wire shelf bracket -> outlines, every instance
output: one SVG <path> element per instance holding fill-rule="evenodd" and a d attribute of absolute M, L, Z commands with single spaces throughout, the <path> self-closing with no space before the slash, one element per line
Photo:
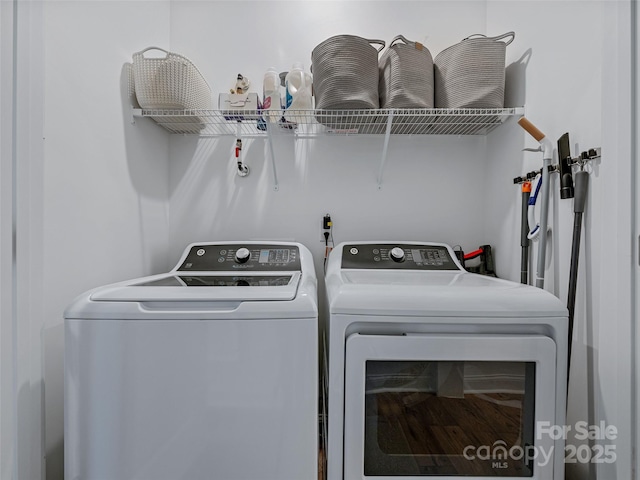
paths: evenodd
<path fill-rule="evenodd" d="M 394 110 L 391 110 L 388 115 L 386 126 L 382 155 L 379 168 L 377 177 L 377 181 L 378 189 L 382 189 L 382 178 L 385 164 L 387 159 L 388 147 L 390 137 L 394 114 Z"/>
<path fill-rule="evenodd" d="M 275 157 L 273 143 L 273 128 L 268 126 L 267 127 L 267 142 L 272 169 L 273 178 L 274 186 L 274 190 L 277 191 L 279 190 L 279 186 L 276 166 L 275 161 Z"/>

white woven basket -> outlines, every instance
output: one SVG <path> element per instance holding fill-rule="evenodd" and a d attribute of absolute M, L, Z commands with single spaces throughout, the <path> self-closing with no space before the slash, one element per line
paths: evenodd
<path fill-rule="evenodd" d="M 179 110 L 212 109 L 211 91 L 203 76 L 194 64 L 184 56 L 156 47 L 149 47 L 141 51 L 133 54 L 133 65 L 136 96 L 141 107 L 145 109 L 168 109 Z M 150 50 L 158 50 L 165 53 L 165 58 L 148 58 L 143 55 Z"/>
<path fill-rule="evenodd" d="M 392 40 L 387 49 L 382 55 L 379 62 L 379 86 L 380 108 L 434 108 L 434 87 L 433 60 L 430 51 L 420 43 L 407 40 L 404 36 L 398 35 Z"/>
<path fill-rule="evenodd" d="M 514 40 L 515 32 L 509 32 L 499 36 L 475 38 L 468 37 L 459 43 L 449 47 L 438 54 L 434 60 L 435 100 L 435 108 L 504 108 L 505 66 L 506 47 Z M 508 38 L 506 42 L 499 41 Z"/>

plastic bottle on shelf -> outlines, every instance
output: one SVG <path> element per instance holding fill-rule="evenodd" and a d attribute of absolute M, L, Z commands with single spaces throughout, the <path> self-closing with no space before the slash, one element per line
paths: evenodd
<path fill-rule="evenodd" d="M 287 109 L 290 105 L 292 100 L 291 96 L 288 92 L 286 84 L 286 77 L 289 73 L 290 72 L 286 71 L 280 73 L 281 87 L 282 87 L 281 91 L 283 92 L 282 95 L 283 109 Z"/>
<path fill-rule="evenodd" d="M 310 110 L 313 108 L 312 103 L 312 78 L 310 74 L 305 72 L 302 64 L 298 62 L 293 64 L 292 68 L 287 75 L 285 80 L 287 96 L 287 105 L 284 116 L 286 121 L 297 123 L 305 123 L 304 120 L 307 115 L 305 112 L 295 112 L 299 110 Z M 291 100 L 289 103 L 289 96 Z"/>
<path fill-rule="evenodd" d="M 278 122 L 282 116 L 282 109 L 280 91 L 280 80 L 279 75 L 275 68 L 271 67 L 267 71 L 264 76 L 263 85 L 263 106 L 264 116 L 272 123 Z"/>

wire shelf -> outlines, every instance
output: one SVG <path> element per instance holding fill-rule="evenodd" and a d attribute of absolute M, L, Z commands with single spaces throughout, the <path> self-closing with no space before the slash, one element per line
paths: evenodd
<path fill-rule="evenodd" d="M 256 110 L 162 110 L 134 109 L 134 116 L 151 118 L 164 128 L 173 133 L 207 136 L 226 136 L 259 137 L 274 134 L 293 133 L 298 136 L 387 134 L 387 129 L 391 135 L 486 135 L 511 117 L 524 115 L 524 107 L 499 109 L 382 109 L 360 110 L 301 110 L 287 111 L 287 118 L 294 121 L 286 121 L 283 117 L 271 119 L 266 116 L 267 112 Z"/>

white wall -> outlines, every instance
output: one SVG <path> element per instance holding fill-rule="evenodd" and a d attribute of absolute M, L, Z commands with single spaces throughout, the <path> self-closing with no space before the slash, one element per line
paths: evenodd
<path fill-rule="evenodd" d="M 589 374 L 595 399 L 595 418 L 617 426 L 620 432 L 616 445 L 619 460 L 614 464 L 597 465 L 597 478 L 631 478 L 639 475 L 637 468 L 637 446 L 632 435 L 638 428 L 637 400 L 631 395 L 634 389 L 633 360 L 637 350 L 633 332 L 638 322 L 632 311 L 633 295 L 631 290 L 633 266 L 633 249 L 639 248 L 633 234 L 632 202 L 633 166 L 637 159 L 632 157 L 632 104 L 631 67 L 632 63 L 631 38 L 631 2 L 606 2 L 603 14 L 603 32 L 616 32 L 617 36 L 604 34 L 602 65 L 603 78 L 602 93 L 603 122 L 602 127 L 602 146 L 605 153 L 602 164 L 602 224 L 593 230 L 600 237 L 601 251 L 593 253 L 593 262 L 599 264 L 601 278 L 598 290 L 592 289 L 588 292 L 599 298 L 594 303 L 594 315 L 598 315 L 598 322 L 594 321 L 593 375 Z"/>
<path fill-rule="evenodd" d="M 12 258 L 13 248 L 13 208 L 13 128 L 14 110 L 13 106 L 14 90 L 13 27 L 14 21 L 13 4 L 9 2 L 0 2 L 0 478 L 10 478 L 15 465 L 14 413 L 15 403 L 13 392 L 14 351 L 13 342 L 13 263 Z"/>
<path fill-rule="evenodd" d="M 38 274 L 41 284 L 42 333 L 44 342 L 47 479 L 63 479 L 63 311 L 73 298 L 88 289 L 103 284 L 162 271 L 169 265 L 165 257 L 168 247 L 168 139 L 165 133 L 144 122 L 131 123 L 125 62 L 131 62 L 131 54 L 153 44 L 168 45 L 170 4 L 164 1 L 54 1 L 44 2 L 44 58 L 42 67 L 44 90 L 44 130 L 41 134 L 44 157 L 42 164 L 42 202 L 38 219 L 42 235 L 37 245 L 42 251 Z"/>
<path fill-rule="evenodd" d="M 629 52 L 629 29 L 624 24 L 626 2 L 603 2 L 488 1 L 488 30 L 497 31 L 512 29 L 517 32 L 516 40 L 508 50 L 509 78 L 513 82 L 507 96 L 507 103 L 526 103 L 526 116 L 555 142 L 564 132 L 569 132 L 573 156 L 592 147 L 603 146 L 603 158 L 592 165 L 586 211 L 584 217 L 576 308 L 567 424 L 574 427 L 580 420 L 595 424 L 602 420 L 617 427 L 620 433 L 615 444 L 618 461 L 613 465 L 577 464 L 567 466 L 568 479 L 601 478 L 631 478 L 630 406 L 621 399 L 630 399 L 631 392 L 629 327 L 628 289 L 620 279 L 626 276 L 618 267 L 625 262 L 629 246 L 624 217 L 629 216 L 630 201 L 624 200 L 630 187 L 623 177 L 629 166 L 628 136 L 619 106 L 628 103 L 629 93 L 624 72 L 625 54 Z M 500 275 L 519 282 L 520 267 L 520 188 L 510 184 L 512 178 L 541 166 L 541 154 L 518 152 L 522 146 L 537 148 L 538 143 L 516 126 L 503 129 L 489 140 L 488 197 L 488 211 L 504 213 L 487 217 L 487 229 L 495 235 L 497 263 Z M 566 302 L 573 226 L 573 200 L 560 200 L 558 175 L 553 175 L 549 224 L 552 230 L 548 248 L 545 288 Z M 535 271 L 538 245 L 534 242 L 531 274 Z M 571 433 L 570 444 L 586 443 L 576 441 Z"/>
<path fill-rule="evenodd" d="M 637 320 L 640 315 L 640 170 L 639 166 L 640 138 L 640 102 L 638 96 L 640 89 L 640 40 L 638 36 L 640 32 L 640 14 L 637 3 L 632 3 L 632 39 L 634 40 L 631 64 L 634 68 L 631 86 L 633 94 L 634 103 L 632 103 L 635 132 L 631 132 L 635 141 L 632 145 L 632 172 L 631 179 L 636 179 L 632 185 L 633 200 L 632 214 L 635 210 L 635 217 L 633 221 L 633 242 L 637 241 L 637 245 L 633 247 L 632 264 L 635 271 L 632 281 L 635 287 L 632 295 L 635 295 L 632 318 L 636 319 L 633 335 L 630 336 L 634 346 L 640 344 L 640 329 L 637 325 Z M 634 348 L 634 369 L 635 391 L 631 398 L 633 407 L 635 409 L 632 421 L 634 433 L 632 438 L 636 447 L 640 444 L 640 425 L 638 425 L 638 409 L 640 402 L 640 356 Z M 636 472 L 636 478 L 640 475 Z"/>
<path fill-rule="evenodd" d="M 310 0 L 298 1 L 218 1 L 172 0 L 171 21 L 171 48 L 186 55 L 196 63 L 215 94 L 227 91 L 234 86 L 237 73 L 241 72 L 253 82 L 252 91 L 262 93 L 262 78 L 268 67 L 273 66 L 279 71 L 287 71 L 295 61 L 301 61 L 308 71 L 311 61 L 311 52 L 315 46 L 332 35 L 347 33 L 370 39 L 390 40 L 400 32 L 411 40 L 423 42 L 433 55 L 471 34 L 484 32 L 486 9 L 484 0 L 370 1 L 355 0 L 337 1 Z"/>
<path fill-rule="evenodd" d="M 13 462 L 16 478 L 42 478 L 44 471 L 41 460 L 44 452 L 42 412 L 43 382 L 41 323 L 41 304 L 32 300 L 41 296 L 41 231 L 38 220 L 41 212 L 38 208 L 42 201 L 42 151 L 40 139 L 42 130 L 42 85 L 41 79 L 42 45 L 42 21 L 41 8 L 30 2 L 15 2 L 14 7 L 14 75 L 12 140 L 11 145 L 13 183 L 12 188 L 12 259 L 11 272 L 12 278 L 11 293 L 12 351 L 13 401 L 14 453 Z"/>

